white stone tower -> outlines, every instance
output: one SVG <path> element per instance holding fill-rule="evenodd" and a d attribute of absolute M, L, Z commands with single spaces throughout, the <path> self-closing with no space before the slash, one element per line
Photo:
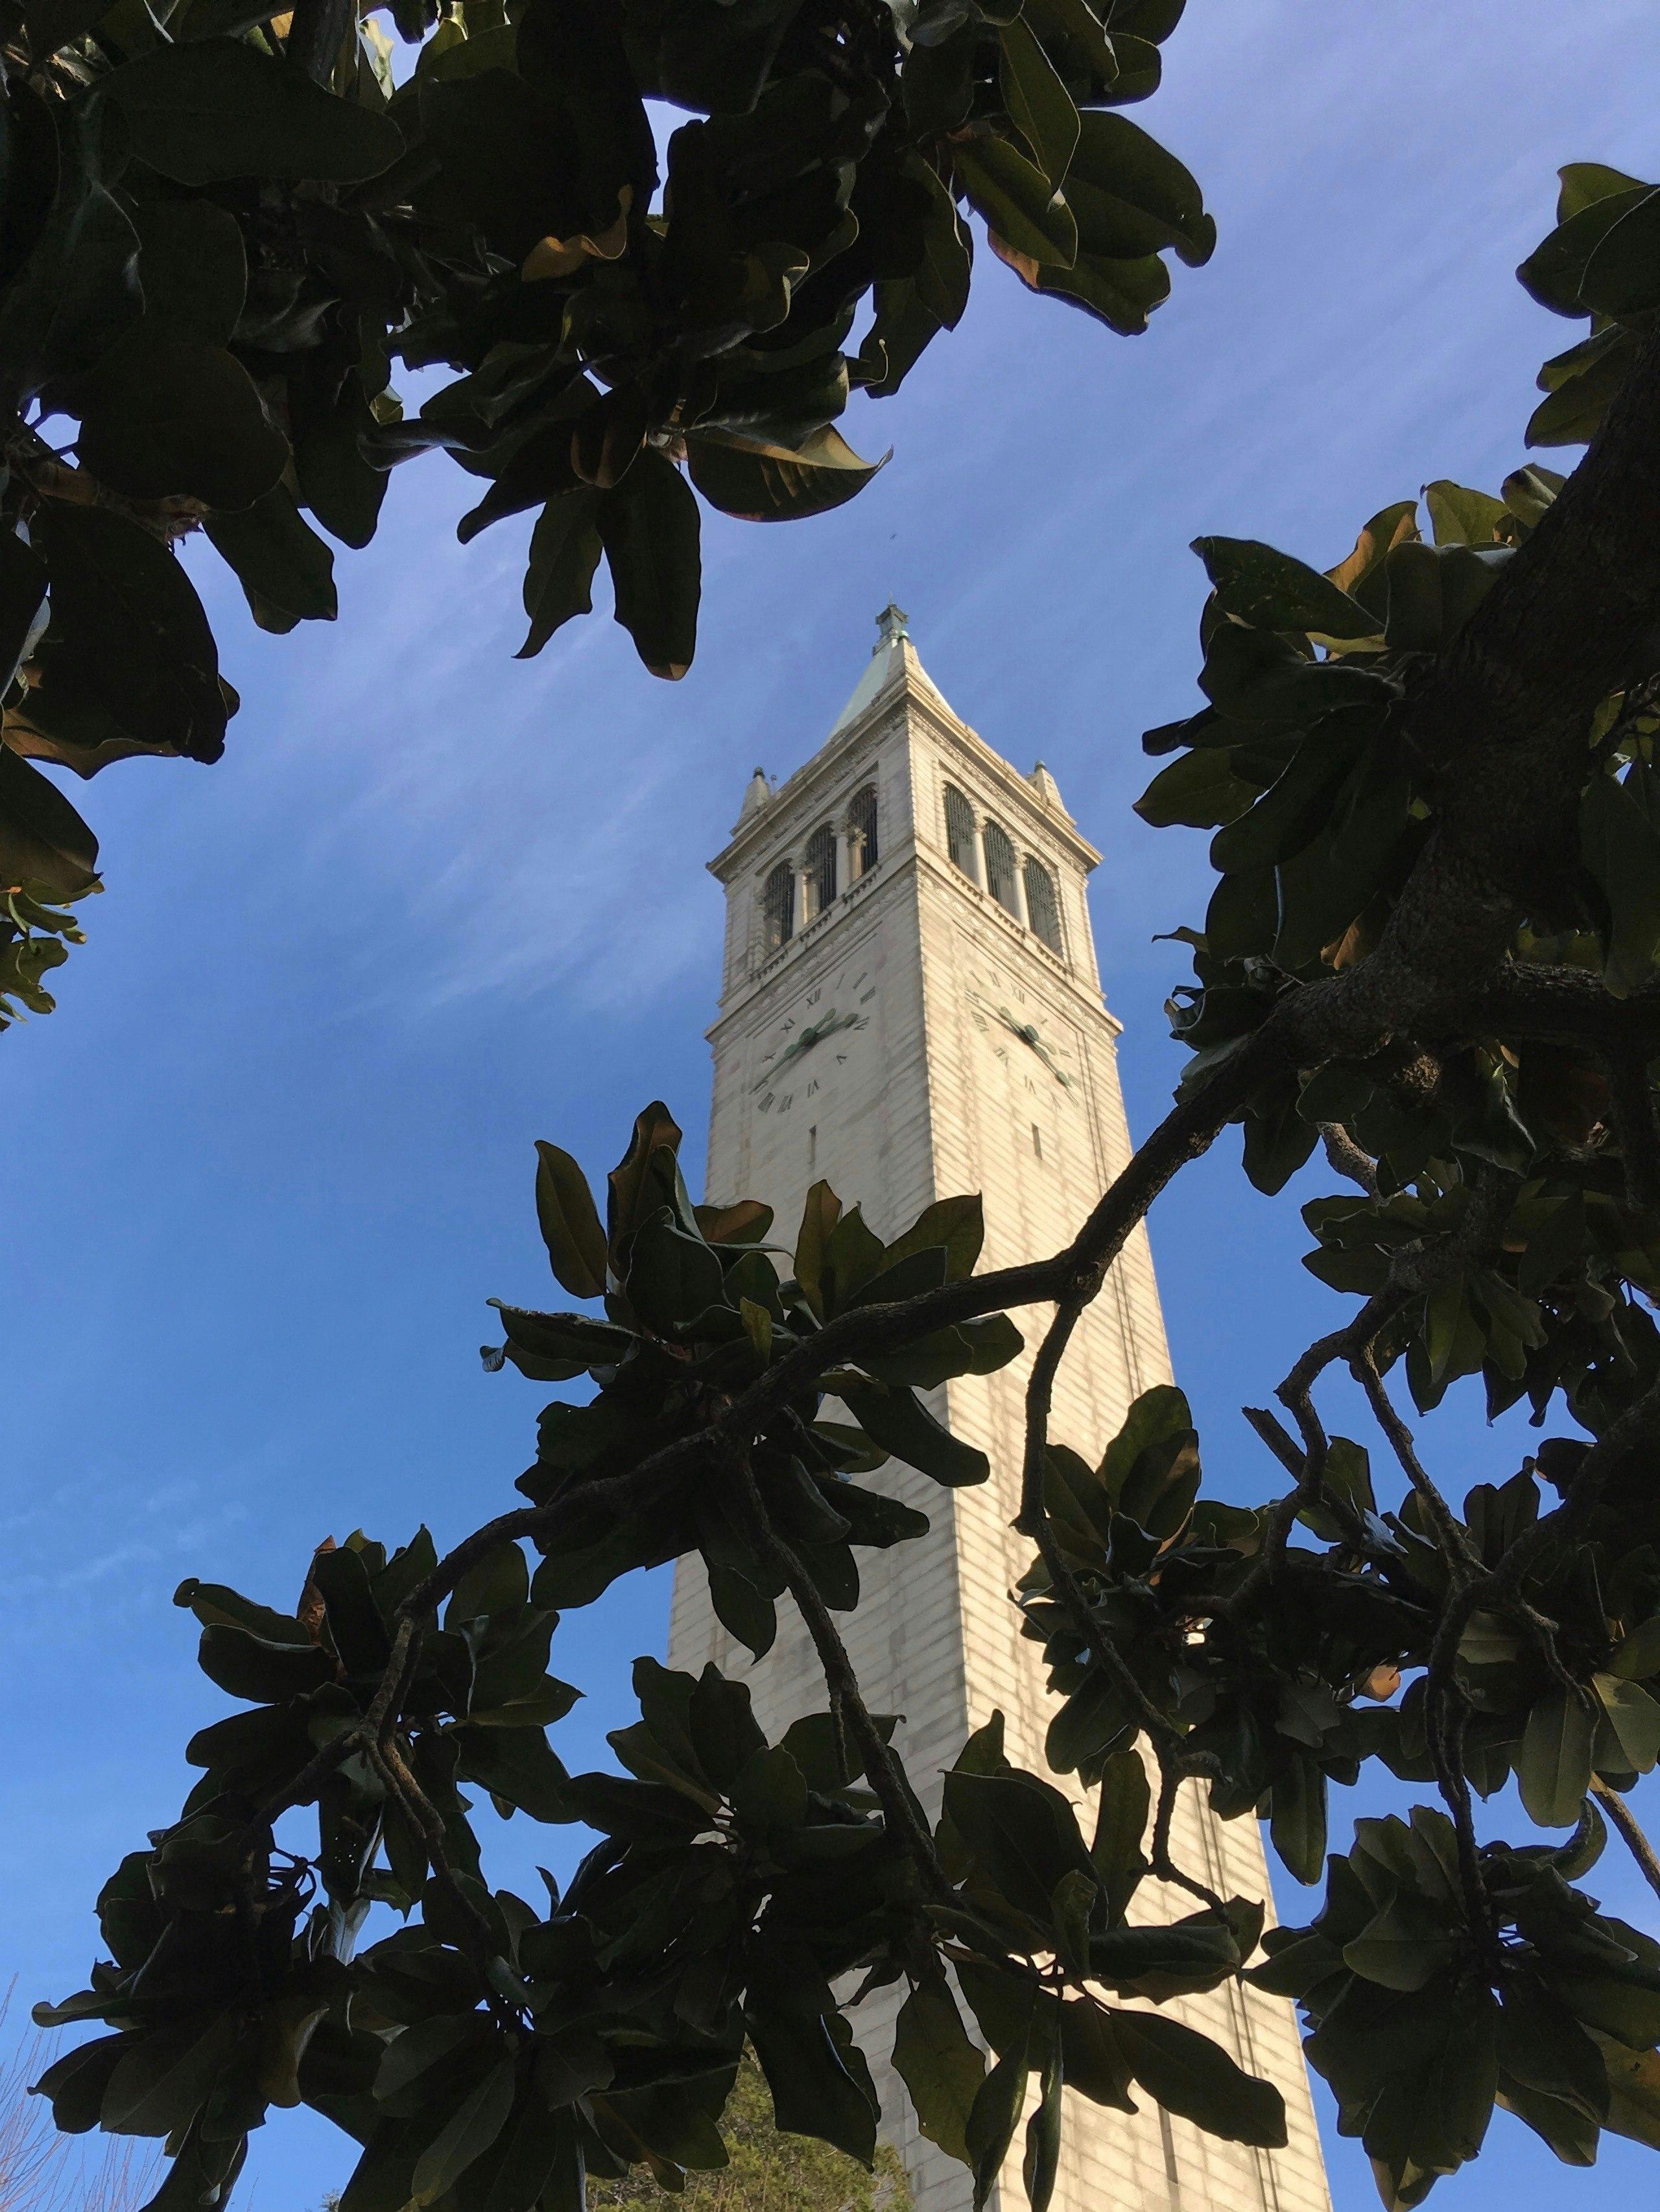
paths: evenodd
<path fill-rule="evenodd" d="M 714 1202 L 758 1196 L 776 1209 L 781 1242 L 791 1242 L 807 1188 L 820 1176 L 890 1240 L 936 1197 L 982 1191 L 987 1221 L 983 1267 L 1009 1267 L 1061 1248 L 1131 1152 L 1115 1057 L 1119 1027 L 1104 1006 L 1085 899 L 1085 878 L 1101 857 L 1079 834 L 1046 768 L 1023 777 L 958 718 L 921 668 L 899 610 L 887 608 L 872 661 L 821 750 L 775 792 L 757 769 L 729 845 L 710 865 L 728 896 L 721 1012 L 710 1034 L 715 1067 L 706 1194 Z M 1038 1646 L 1023 1637 L 1009 1594 L 1030 1560 L 1030 1545 L 1015 1534 L 1027 1355 L 999 1375 L 955 1380 L 933 1396 L 937 1413 L 991 1458 L 988 1484 L 952 1492 L 891 1462 L 873 1479 L 931 1516 L 927 1538 L 859 1557 L 864 1600 L 842 1628 L 872 1709 L 904 1716 L 896 1742 L 923 1798 L 937 1814 L 939 1779 L 970 1731 L 1001 1708 L 1011 1759 L 1041 1773 L 1049 1706 Z M 1231 1985 L 1169 2008 L 1285 2092 L 1291 2141 L 1273 2154 L 1219 2141 L 1144 2102 L 1134 2118 L 1069 2096 L 1057 2212 L 1329 2212 L 1329 2194 L 1294 2020 L 1289 2004 Z M 1053 1434 L 1095 1461 L 1133 1399 L 1171 1375 L 1151 1255 L 1139 1231 L 1078 1330 L 1055 1395 Z M 769 1735 L 826 1701 L 812 1644 L 786 1599 L 775 1648 L 757 1666 L 714 1618 L 702 1565 L 694 1556 L 676 1575 L 670 1663 L 696 1672 L 709 1659 L 750 1686 Z M 886 2057 L 900 1991 L 879 1991 L 861 2011 L 860 2031 L 883 2096 L 884 2130 L 906 2163 L 920 2212 L 969 2212 L 970 2176 L 921 2136 Z M 1254 1823 L 1219 1823 L 1187 1792 L 1172 1837 L 1177 1856 L 1221 1893 L 1268 1898 L 1268 1872 Z M 1147 1917 L 1178 1917 L 1192 1900 L 1145 1883 L 1136 1904 Z M 1024 2212 L 1018 2133 L 1001 2182 L 1000 2212 Z"/>

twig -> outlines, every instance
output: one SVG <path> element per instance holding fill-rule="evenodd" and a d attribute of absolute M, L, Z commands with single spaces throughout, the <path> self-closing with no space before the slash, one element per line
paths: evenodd
<path fill-rule="evenodd" d="M 1169 1850 L 1170 1818 L 1177 1787 L 1190 1768 L 1182 1733 L 1151 1699 L 1110 1635 L 1104 1632 L 1055 1538 L 1043 1494 L 1048 1454 L 1048 1429 L 1055 1380 L 1079 1317 L 1102 1286 L 1104 1268 L 1079 1280 L 1071 1297 L 1060 1306 L 1034 1361 L 1026 1391 L 1026 1418 L 1020 1510 L 1013 1525 L 1035 1540 L 1055 1593 L 1089 1658 L 1107 1674 L 1139 1717 L 1157 1758 L 1161 1780 L 1160 1805 L 1152 1839 L 1152 1870 L 1159 1878 L 1183 1888 L 1220 1911 L 1220 1899 L 1174 1863 Z"/>
<path fill-rule="evenodd" d="M 1375 1544 L 1362 1518 L 1348 1500 L 1330 1492 L 1323 1492 L 1320 1503 L 1343 1526 L 1345 1547 L 1383 1567 L 1397 1566 L 1400 1558 Z M 1240 1408 L 1244 1419 L 1282 1467 L 1300 1484 L 1305 1466 L 1304 1455 L 1271 1409 L 1246 1407 Z"/>
<path fill-rule="evenodd" d="M 1167 1764 L 1160 1759 L 1160 1788 L 1152 1838 L 1151 1870 L 1155 1877 L 1184 1890 L 1221 1915 L 1225 1911 L 1222 1899 L 1206 1885 L 1186 1874 L 1172 1859 L 1170 1850 L 1170 1836 L 1177 1793 L 1183 1777 L 1174 1763 Z"/>
<path fill-rule="evenodd" d="M 1630 1809 L 1625 1796 L 1598 1776 L 1592 1775 L 1590 1791 L 1620 1833 L 1650 1887 L 1660 1896 L 1660 1857 Z"/>
<path fill-rule="evenodd" d="M 1026 1423 L 1020 1507 L 1013 1525 L 1035 1542 L 1055 1595 L 1082 1645 L 1086 1657 L 1102 1668 L 1134 1710 L 1161 1759 L 1180 1749 L 1181 1734 L 1152 1702 L 1110 1638 L 1104 1635 L 1084 1592 L 1055 1539 L 1043 1495 L 1048 1449 L 1048 1421 L 1055 1378 L 1076 1322 L 1096 1288 L 1082 1285 L 1059 1308 L 1035 1359 L 1026 1393 Z"/>
<path fill-rule="evenodd" d="M 733 1454 L 727 1464 L 739 1492 L 742 1513 L 758 1552 L 782 1576 L 818 1653 L 834 1711 L 845 1715 L 858 1743 L 866 1771 L 891 1830 L 921 1873 L 925 1884 L 942 1898 L 952 1893 L 932 1836 L 921 1816 L 903 1769 L 865 1705 L 857 1675 L 828 1608 L 796 1553 L 771 1521 L 746 1455 Z"/>
<path fill-rule="evenodd" d="M 1335 1171 L 1356 1183 L 1367 1195 L 1376 1199 L 1379 1194 L 1376 1162 L 1362 1148 L 1341 1123 L 1321 1122 L 1316 1125 L 1323 1141 L 1326 1159 Z"/>
<path fill-rule="evenodd" d="M 1481 1574 L 1485 1565 L 1471 1546 L 1468 1534 L 1417 1456 L 1414 1437 L 1388 1395 L 1370 1345 L 1357 1354 L 1351 1363 L 1352 1370 L 1365 1391 L 1375 1416 L 1433 1527 L 1441 1547 L 1454 1570 L 1466 1576 Z"/>
<path fill-rule="evenodd" d="M 471 1935 L 467 1947 L 479 1971 L 487 2008 L 506 2030 L 516 2037 L 523 2027 L 519 2014 L 494 1986 L 490 1972 L 496 1956 L 495 1936 L 485 1917 L 461 1887 L 448 1857 L 447 1836 L 441 1819 L 404 1759 L 395 1737 L 366 1742 L 365 1754 L 388 1790 L 419 1831 L 435 1875 Z"/>

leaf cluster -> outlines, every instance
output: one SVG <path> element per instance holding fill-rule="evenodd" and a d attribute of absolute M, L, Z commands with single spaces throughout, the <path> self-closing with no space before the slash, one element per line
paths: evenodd
<path fill-rule="evenodd" d="M 1489 1934 L 1470 1927 L 1452 1824 L 1442 1813 L 1419 1807 L 1410 1818 L 1359 1820 L 1353 1850 L 1330 1861 L 1324 1908 L 1307 1929 L 1274 1929 L 1264 1940 L 1268 1959 L 1248 1977 L 1260 1987 L 1298 1999 L 1312 2029 L 1305 2049 L 1338 2099 L 1341 2132 L 1361 2138 L 1387 2204 L 1420 2204 L 1435 2181 L 1478 2154 L 1495 2105 L 1519 2118 L 1569 2165 L 1591 2165 L 1603 2127 L 1656 2148 L 1660 2131 L 1660 1943 L 1599 1910 L 1570 1880 L 1592 1864 L 1602 1843 L 1600 1826 L 1564 1851 L 1491 1846 L 1482 1861 L 1500 1948 L 1496 1971 L 1483 1952 Z"/>
<path fill-rule="evenodd" d="M 527 656 L 590 605 L 602 559 L 619 620 L 653 672 L 677 678 L 693 659 L 701 586 L 700 502 L 748 520 L 795 520 L 842 505 L 876 474 L 836 428 L 853 392 L 889 396 L 968 302 L 973 211 L 1026 281 L 1128 332 L 1169 291 L 1164 254 L 1206 259 L 1214 232 L 1188 171 L 1118 110 L 1152 94 L 1181 0 L 933 0 L 906 11 L 860 0 L 398 0 L 397 23 L 419 55 L 399 82 L 375 21 L 316 0 L 274 16 L 221 0 L 30 0 L 0 23 L 0 678 L 7 773 L 0 781 L 0 878 L 72 898 L 91 885 L 92 835 L 31 759 L 88 775 L 133 754 L 216 760 L 237 702 L 177 542 L 200 532 L 240 580 L 256 623 L 275 633 L 336 615 L 335 551 L 373 538 L 390 471 L 412 455 L 442 448 L 480 484 L 462 541 L 508 516 L 535 514 L 524 584 Z M 9 963 L 14 990 L 44 1011 L 38 975 L 61 951 L 46 930 Z M 453 373 L 410 421 L 392 384 L 397 367 Z M 660 155 L 652 115 L 690 110 Z"/>
<path fill-rule="evenodd" d="M 903 1979 L 897 2061 L 926 2130 L 991 2190 L 1036 2072 L 1043 2094 L 1027 2138 L 1028 2187 L 1040 2212 L 1055 2176 L 1061 2085 L 1128 2110 L 1133 2084 L 1216 2133 L 1258 2143 L 1284 2140 L 1280 2096 L 1183 2023 L 1111 2007 L 1098 1991 L 1161 2003 L 1236 1977 L 1256 1944 L 1261 1911 L 1237 1901 L 1166 1927 L 1131 1924 L 1150 1796 L 1139 1759 L 1117 1761 L 1088 1850 L 1068 1800 L 1004 1759 L 1000 1716 L 965 1746 L 931 1824 L 888 1747 L 895 1729 L 827 1666 L 830 1705 L 767 1741 L 742 1683 L 636 1662 L 640 1720 L 609 1738 L 621 1771 L 569 1775 L 547 1737 L 578 1694 L 547 1668 L 558 1617 L 632 1567 L 698 1552 L 723 1620 L 757 1653 L 772 1640 L 779 1595 L 845 1612 L 859 1603 L 855 1549 L 923 1534 L 925 1516 L 848 1475 L 897 1458 L 945 1485 L 983 1480 L 987 1462 L 933 1418 L 918 1393 L 1007 1362 L 1021 1340 L 1005 1314 L 891 1339 L 886 1349 L 769 1388 L 824 1329 L 968 1279 L 983 1237 L 978 1200 L 939 1200 L 890 1246 L 821 1184 L 810 1193 L 788 1278 L 779 1276 L 763 1206 L 693 1206 L 678 1167 L 678 1130 L 654 1103 L 609 1180 L 605 1219 L 571 1156 L 539 1146 L 537 1213 L 556 1277 L 604 1314 L 502 1309 L 508 1341 L 487 1358 L 544 1381 L 591 1377 L 595 1395 L 544 1412 L 527 1511 L 490 1525 L 441 1562 L 425 1531 L 393 1553 L 362 1535 L 319 1549 L 292 1613 L 192 1577 L 176 1595 L 200 1625 L 200 1666 L 241 1708 L 192 1738 L 186 1757 L 203 1771 L 176 1821 L 124 1861 L 99 1900 L 106 1949 L 88 1989 L 38 2017 L 104 2025 L 42 2079 L 60 2126 L 160 2136 L 173 2160 L 155 2208 L 224 2199 L 270 2107 L 309 2104 L 362 2145 L 342 2212 L 581 2212 L 588 2175 L 624 2186 L 641 2166 L 665 2189 L 726 2164 L 720 2121 L 746 2047 L 762 2070 L 777 2126 L 873 2164 L 878 2099 L 847 2015 L 860 1993 Z M 482 1794 L 502 1816 L 587 1825 L 599 1838 L 544 1910 L 489 1884 L 474 1812 Z M 664 1485 L 647 1482 L 654 1454 L 711 1433 L 747 1391 L 758 1408 L 729 1453 L 694 1453 Z M 316 1841 L 297 1852 L 277 1843 L 277 1817 L 313 1807 Z M 633 1510 L 591 1504 L 625 1476 L 637 1484 Z M 991 2052 L 990 2066 L 958 2008 L 950 1969 Z M 829 1390 L 853 1419 L 823 1417 Z M 522 1534 L 544 1553 L 532 1576 Z"/>
<path fill-rule="evenodd" d="M 556 1401 L 540 1418 L 538 1456 L 518 1486 L 536 1505 L 553 1505 L 701 1431 L 736 1397 L 806 1348 L 830 1321 L 934 1290 L 971 1272 L 984 1236 L 978 1198 L 937 1200 L 890 1247 L 821 1182 L 809 1193 L 793 1255 L 794 1274 L 781 1279 L 767 1237 L 772 1214 L 753 1202 L 724 1208 L 693 1205 L 677 1162 L 680 1133 L 660 1103 L 639 1116 L 628 1153 L 610 1178 L 605 1225 L 577 1164 L 553 1146 L 539 1146 L 538 1210 L 556 1277 L 575 1296 L 603 1298 L 604 1317 L 502 1308 L 507 1341 L 483 1355 L 495 1368 L 508 1360 L 535 1380 L 564 1382 L 585 1374 L 599 1387 L 587 1404 Z M 927 1533 L 927 1516 L 851 1479 L 894 1456 L 946 1486 L 982 1481 L 988 1471 L 984 1455 L 950 1435 L 919 1395 L 961 1374 L 994 1372 L 1020 1352 L 1020 1333 L 1002 1315 L 933 1333 L 905 1350 L 815 1374 L 801 1389 L 786 1391 L 751 1434 L 746 1460 L 769 1516 L 786 1535 L 826 1605 L 845 1610 L 859 1601 L 858 1547 L 886 1547 Z M 729 1470 L 716 1463 L 623 1516 L 600 1506 L 588 1527 L 566 1528 L 536 1576 L 537 1595 L 550 1607 L 591 1601 L 620 1573 L 699 1553 L 719 1619 L 758 1656 L 773 1643 L 781 1571 L 758 1547 Z"/>

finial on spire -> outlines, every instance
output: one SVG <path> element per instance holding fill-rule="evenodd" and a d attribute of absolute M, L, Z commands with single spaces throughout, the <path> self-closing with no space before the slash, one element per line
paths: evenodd
<path fill-rule="evenodd" d="M 879 652 L 884 647 L 899 639 L 909 639 L 909 617 L 894 601 L 891 600 L 877 617 L 879 630 L 879 643 L 873 651 Z"/>
<path fill-rule="evenodd" d="M 772 796 L 772 787 L 763 768 L 757 766 L 745 792 L 739 817 L 740 823 L 759 808 L 766 805 Z"/>

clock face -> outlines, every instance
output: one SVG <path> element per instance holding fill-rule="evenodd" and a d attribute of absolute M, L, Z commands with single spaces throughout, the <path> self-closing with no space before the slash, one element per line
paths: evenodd
<path fill-rule="evenodd" d="M 1063 1097 L 1076 1097 L 1079 1085 L 1076 1056 L 1069 1037 L 1047 1026 L 1029 1004 L 1024 988 L 988 963 L 970 969 L 965 999 L 972 1024 L 1011 1075 L 1023 1077 L 1028 1090 L 1052 1091 Z"/>
<path fill-rule="evenodd" d="M 831 974 L 806 990 L 763 1033 L 750 1090 L 758 1111 L 781 1115 L 812 1105 L 841 1088 L 868 1053 L 878 990 L 873 970 L 866 954 L 853 953 Z"/>

